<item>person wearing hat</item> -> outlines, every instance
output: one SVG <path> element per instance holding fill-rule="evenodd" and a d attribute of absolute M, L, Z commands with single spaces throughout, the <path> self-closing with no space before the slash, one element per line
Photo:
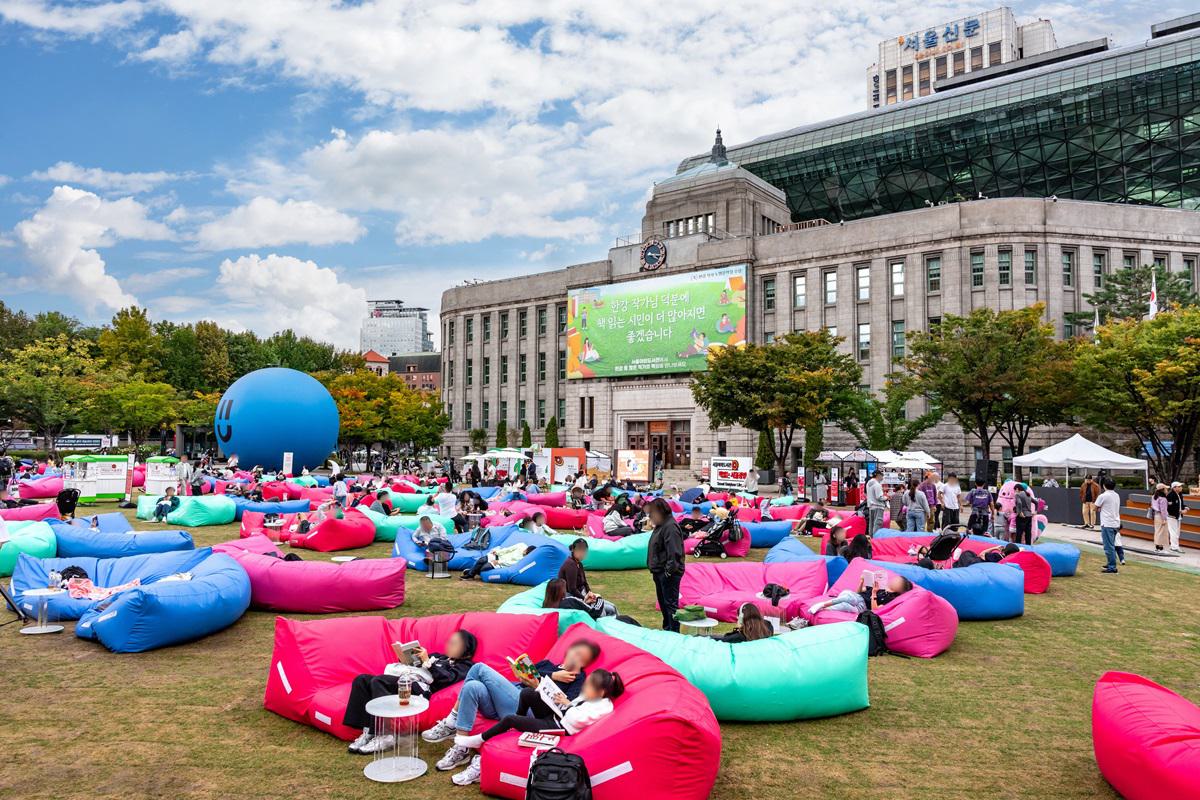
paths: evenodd
<path fill-rule="evenodd" d="M 1166 497 L 1167 487 L 1164 483 L 1158 483 L 1155 487 L 1154 493 L 1151 500 L 1149 514 L 1153 521 L 1154 527 L 1154 540 L 1156 552 L 1162 552 L 1169 541 L 1167 518 L 1168 505 Z"/>
<path fill-rule="evenodd" d="M 1176 481 L 1171 484 L 1166 494 L 1167 506 L 1167 520 L 1169 548 L 1172 552 L 1181 552 L 1180 543 L 1180 533 L 1184 504 L 1183 500 L 1184 494 L 1184 488 L 1182 482 Z"/>

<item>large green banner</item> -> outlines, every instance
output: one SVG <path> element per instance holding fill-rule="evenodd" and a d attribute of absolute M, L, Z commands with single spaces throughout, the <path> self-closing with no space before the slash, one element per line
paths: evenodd
<path fill-rule="evenodd" d="M 568 291 L 568 378 L 573 379 L 671 373 L 706 370 L 708 354 L 719 348 L 744 345 L 746 328 L 746 264 L 642 279 Z"/>

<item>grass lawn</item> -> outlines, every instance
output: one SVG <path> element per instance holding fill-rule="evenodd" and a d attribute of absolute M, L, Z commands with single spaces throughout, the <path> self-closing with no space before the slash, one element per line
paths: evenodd
<path fill-rule="evenodd" d="M 1096 769 L 1090 744 L 1090 706 L 1093 683 L 1108 668 L 1142 673 L 1200 701 L 1200 636 L 1195 617 L 1200 588 L 1196 575 L 1131 562 L 1118 576 L 1101 575 L 1099 557 L 1085 553 L 1078 577 L 1055 579 L 1047 595 L 1026 597 L 1026 616 L 1012 621 L 963 623 L 951 651 L 932 661 L 886 657 L 870 662 L 871 709 L 828 720 L 780 724 L 723 724 L 723 761 L 713 797 L 946 798 L 1070 798 L 1115 797 Z M 274 614 L 252 610 L 230 629 L 191 644 L 141 654 L 116 655 L 70 634 L 20 638 L 15 624 L 0 629 L 0 672 L 5 678 L 0 714 L 0 798 L 128 798 L 172 795 L 193 798 L 443 798 L 479 796 L 477 790 L 454 787 L 446 774 L 435 772 L 402 787 L 371 783 L 360 774 L 364 762 L 332 737 L 262 710 L 262 695 L 273 639 Z M 407 603 L 386 616 L 419 616 L 465 610 L 493 610 L 518 587 L 431 581 L 410 572 Z M 592 585 L 644 624 L 655 622 L 652 584 L 644 571 L 592 573 Z M 211 544 L 237 536 L 236 525 L 193 530 L 197 544 Z M 357 554 L 386 558 L 391 545 L 377 544 Z M 422 744 L 422 755 L 432 763 L 445 747 Z M 305 550 L 304 558 L 328 558 Z"/>

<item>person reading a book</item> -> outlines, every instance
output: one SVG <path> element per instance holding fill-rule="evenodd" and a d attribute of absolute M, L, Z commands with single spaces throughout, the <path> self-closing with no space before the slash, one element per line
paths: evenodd
<path fill-rule="evenodd" d="M 560 600 L 559 608 L 571 608 L 578 607 L 597 619 L 601 617 L 618 615 L 614 604 L 605 600 L 591 590 L 583 562 L 589 551 L 588 541 L 582 537 L 574 540 L 570 546 L 570 556 L 561 566 L 557 577 L 565 583 L 565 597 Z M 563 603 L 567 598 L 571 599 L 575 603 Z"/>
<path fill-rule="evenodd" d="M 758 606 L 753 603 L 745 603 L 739 608 L 735 630 L 722 634 L 715 634 L 710 637 L 726 643 L 740 643 L 769 638 L 774 635 L 774 630 L 771 624 L 767 622 Z"/>
<path fill-rule="evenodd" d="M 494 548 L 484 556 L 480 558 L 469 568 L 463 571 L 461 580 L 470 580 L 479 576 L 484 572 L 499 568 L 512 566 L 518 563 L 524 558 L 536 550 L 535 546 L 518 543 L 510 546 Z"/>
<path fill-rule="evenodd" d="M 368 754 L 388 749 L 394 745 L 394 737 L 389 734 L 376 735 L 373 716 L 366 712 L 367 703 L 379 697 L 395 695 L 401 678 L 411 680 L 412 693 L 427 697 L 440 690 L 465 679 L 473 665 L 473 659 L 478 647 L 478 641 L 471 632 L 461 629 L 451 635 L 444 646 L 445 653 L 430 653 L 417 642 L 393 642 L 398 661 L 385 667 L 383 675 L 359 674 L 353 681 L 342 724 L 355 728 L 361 728 L 362 734 L 347 747 L 351 753 Z"/>
<path fill-rule="evenodd" d="M 818 498 L 813 507 L 808 510 L 803 520 L 795 531 L 796 535 L 812 535 L 813 528 L 820 528 L 825 526 L 829 518 L 829 513 L 822 498 Z"/>
<path fill-rule="evenodd" d="M 547 689 L 555 686 L 570 702 L 578 697 L 586 679 L 586 670 L 600 654 L 600 647 L 590 640 L 579 640 L 568 648 L 561 663 L 545 660 L 529 665 L 527 657 L 510 662 L 520 682 L 514 682 L 486 664 L 475 664 L 468 672 L 457 703 L 446 717 L 420 735 L 427 742 L 434 743 L 444 741 L 458 735 L 469 736 L 479 714 L 497 720 L 517 713 L 522 687 L 537 689 L 545 678 Z M 468 769 L 452 779 L 461 785 L 478 780 L 479 764 L 473 748 L 453 744 L 436 765 L 437 770 L 448 771 L 468 761 L 472 762 Z"/>
<path fill-rule="evenodd" d="M 860 576 L 858 591 L 843 590 L 834 598 L 815 603 L 809 610 L 812 616 L 825 609 L 858 614 L 868 610 L 874 611 L 896 599 L 901 595 L 911 590 L 913 585 L 907 578 L 897 575 L 888 576 L 886 572 L 874 573 L 865 569 Z"/>
<path fill-rule="evenodd" d="M 412 532 L 412 541 L 416 544 L 426 548 L 433 539 L 448 539 L 444 531 L 441 526 L 435 526 L 432 519 L 427 515 L 423 515 L 418 519 L 418 528 Z"/>

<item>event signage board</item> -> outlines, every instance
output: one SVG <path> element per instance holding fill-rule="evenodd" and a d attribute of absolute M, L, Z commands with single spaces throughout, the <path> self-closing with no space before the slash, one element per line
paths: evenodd
<path fill-rule="evenodd" d="M 294 453 L 290 451 L 287 451 L 283 453 L 281 470 L 284 475 L 292 475 L 294 457 Z"/>
<path fill-rule="evenodd" d="M 746 340 L 746 264 L 673 274 L 569 290 L 567 312 L 567 379 L 579 379 L 706 371 L 709 355 L 724 347 L 743 346 Z"/>
<path fill-rule="evenodd" d="M 651 467 L 651 455 L 649 450 L 617 450 L 615 459 L 616 477 L 618 481 L 630 480 L 636 483 L 650 483 Z"/>
<path fill-rule="evenodd" d="M 726 491 L 745 491 L 752 460 L 745 457 L 714 457 L 709 464 L 709 483 L 712 489 Z"/>

